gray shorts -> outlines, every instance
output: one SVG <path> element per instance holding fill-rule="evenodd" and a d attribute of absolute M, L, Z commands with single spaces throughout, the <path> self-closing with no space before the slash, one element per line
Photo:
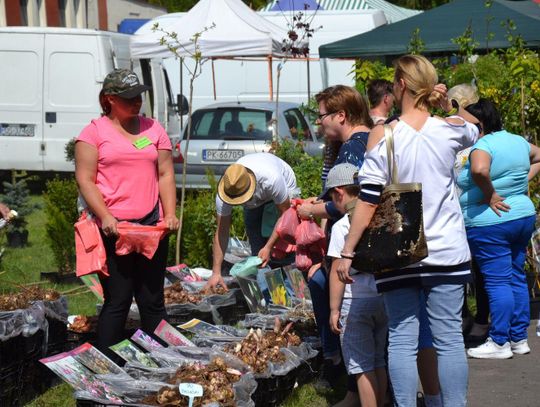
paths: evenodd
<path fill-rule="evenodd" d="M 386 366 L 385 357 L 385 350 L 387 341 L 388 323 L 382 296 L 368 298 L 362 298 L 344 299 L 342 304 L 340 322 L 342 328 L 342 332 L 340 336 L 344 361 L 345 366 L 349 375 L 367 372 Z"/>

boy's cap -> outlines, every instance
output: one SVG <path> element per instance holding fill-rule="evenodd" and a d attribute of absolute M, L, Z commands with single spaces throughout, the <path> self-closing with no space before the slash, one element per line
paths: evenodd
<path fill-rule="evenodd" d="M 335 166 L 329 171 L 326 181 L 325 188 L 323 192 L 319 198 L 326 201 L 330 200 L 329 194 L 330 190 L 336 187 L 346 186 L 351 185 L 358 185 L 358 181 L 357 177 L 358 173 L 358 167 L 350 163 L 343 163 Z"/>
<path fill-rule="evenodd" d="M 127 99 L 133 98 L 150 89 L 152 87 L 140 83 L 139 79 L 135 73 L 128 69 L 115 69 L 106 76 L 103 83 L 103 94 L 108 95 L 115 95 Z"/>

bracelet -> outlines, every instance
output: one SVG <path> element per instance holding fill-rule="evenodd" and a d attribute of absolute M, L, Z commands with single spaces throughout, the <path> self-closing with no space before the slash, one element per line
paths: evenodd
<path fill-rule="evenodd" d="M 348 253 L 341 252 L 340 254 L 342 258 L 353 260 L 355 255 L 355 253 L 354 252 Z"/>

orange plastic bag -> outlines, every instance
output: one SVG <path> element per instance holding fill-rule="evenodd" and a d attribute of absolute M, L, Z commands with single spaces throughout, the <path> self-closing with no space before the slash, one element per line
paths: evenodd
<path fill-rule="evenodd" d="M 75 231 L 76 263 L 76 275 L 79 277 L 89 274 L 98 273 L 108 276 L 108 270 L 106 260 L 106 254 L 104 245 L 100 233 L 99 229 L 94 219 L 88 217 L 87 213 L 85 211 L 74 225 Z"/>
<path fill-rule="evenodd" d="M 117 255 L 124 255 L 135 252 L 143 255 L 149 259 L 152 259 L 158 247 L 160 240 L 167 234 L 168 230 L 167 226 L 163 223 L 159 223 L 155 226 L 147 226 L 123 221 L 117 224 L 118 238 L 115 247 L 115 251 Z"/>
<path fill-rule="evenodd" d="M 296 229 L 295 237 L 297 245 L 308 246 L 321 240 L 325 238 L 324 231 L 312 220 L 302 220 L 299 225 Z"/>
<path fill-rule="evenodd" d="M 296 246 L 287 242 L 286 241 L 282 239 L 278 239 L 272 249 L 272 258 L 277 259 L 275 260 L 280 260 L 284 258 L 290 253 L 294 252 L 296 250 Z"/>
<path fill-rule="evenodd" d="M 303 246 L 297 246 L 296 250 L 296 254 L 295 261 L 297 268 L 303 271 L 307 271 L 313 264 L 313 262 L 310 256 L 310 252 L 308 248 Z"/>
<path fill-rule="evenodd" d="M 279 237 L 289 243 L 295 244 L 295 233 L 297 228 L 300 223 L 295 206 L 291 206 L 290 208 L 286 210 L 278 220 L 276 226 L 276 231 Z"/>

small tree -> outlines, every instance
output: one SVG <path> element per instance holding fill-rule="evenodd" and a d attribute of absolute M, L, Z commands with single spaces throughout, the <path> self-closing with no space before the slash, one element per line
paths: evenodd
<path fill-rule="evenodd" d="M 26 245 L 28 231 L 27 230 L 27 221 L 26 217 L 40 206 L 31 202 L 29 190 L 27 186 L 26 180 L 22 179 L 22 180 L 3 183 L 5 194 L 2 199 L 4 204 L 18 213 L 17 217 L 13 218 L 7 226 L 8 241 L 10 235 L 17 234 L 22 234 L 26 236 L 20 244 L 14 246 L 22 246 Z"/>

